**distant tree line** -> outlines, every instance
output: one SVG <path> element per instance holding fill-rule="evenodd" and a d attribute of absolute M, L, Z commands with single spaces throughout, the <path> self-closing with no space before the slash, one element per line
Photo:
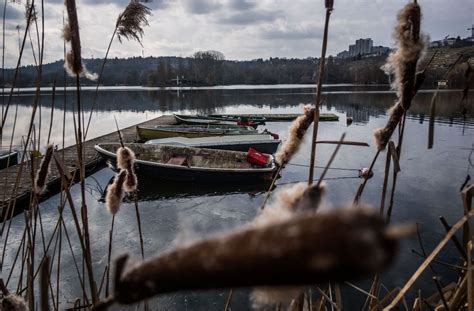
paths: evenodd
<path fill-rule="evenodd" d="M 248 84 L 252 85 L 261 84 L 308 84 L 315 83 L 318 75 L 319 59 L 309 57 L 304 59 L 288 58 L 275 58 L 240 61 L 226 60 L 224 55 L 217 51 L 201 51 L 196 53 L 191 57 L 136 57 L 124 59 L 108 59 L 102 79 L 104 85 L 116 86 L 127 85 L 136 85 L 162 87 L 171 86 L 202 86 Z M 324 83 L 332 83 L 381 84 L 388 83 L 389 79 L 381 68 L 386 60 L 386 56 L 357 59 L 339 59 L 331 56 L 327 59 Z M 64 77 L 63 61 L 58 61 L 43 66 L 42 86 L 52 86 L 55 80 L 57 86 L 70 85 L 74 84 L 73 79 Z M 25 66 L 20 69 L 17 86 L 26 87 L 34 86 L 37 75 L 37 70 L 35 66 Z M 432 86 L 443 76 L 444 69 L 449 63 L 444 66 L 439 66 L 429 72 L 426 81 L 425 85 Z M 99 72 L 103 59 L 85 59 L 84 62 L 90 72 Z M 5 81 L 0 80 L 3 85 L 10 86 L 13 78 L 14 70 L 8 68 L 5 72 Z M 464 82 L 461 72 L 449 78 L 453 81 L 449 86 L 457 86 Z M 82 79 L 82 85 L 95 85 L 95 82 Z M 467 52 L 474 54 L 472 46 Z"/>

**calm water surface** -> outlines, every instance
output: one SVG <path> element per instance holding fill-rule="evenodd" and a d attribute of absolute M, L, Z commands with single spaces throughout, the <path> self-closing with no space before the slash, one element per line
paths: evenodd
<path fill-rule="evenodd" d="M 395 223 L 411 221 L 420 223 L 424 247 L 430 251 L 444 235 L 438 217 L 442 214 L 452 224 L 462 216 L 462 207 L 459 189 L 469 171 L 468 160 L 474 136 L 474 103 L 471 95 L 468 104 L 469 118 L 463 119 L 461 113 L 460 92 L 440 92 L 438 101 L 434 149 L 427 150 L 429 109 L 432 92 L 426 91 L 417 95 L 408 117 L 392 220 Z M 147 187 L 141 186 L 139 208 L 142 221 L 146 258 L 151 257 L 181 241 L 196 239 L 213 233 L 227 231 L 249 222 L 254 218 L 265 195 L 244 185 L 229 188 L 201 185 L 188 186 L 146 181 L 138 181 Z M 205 90 L 179 92 L 166 90 L 101 91 L 88 138 L 108 133 L 115 129 L 114 115 L 122 128 L 171 112 L 200 113 L 300 113 L 304 103 L 313 103 L 315 89 L 285 89 Z M 324 201 L 324 209 L 340 208 L 352 200 L 361 181 L 357 176 L 357 169 L 369 166 L 375 152 L 372 142 L 372 131 L 386 123 L 386 109 L 391 106 L 396 96 L 384 86 L 338 86 L 324 89 L 323 112 L 332 112 L 340 117 L 339 122 L 325 122 L 320 124 L 319 139 L 339 139 L 342 133 L 347 133 L 346 139 L 368 142 L 371 148 L 343 146 L 327 176 L 327 195 Z M 111 219 L 100 199 L 103 190 L 113 175 L 112 170 L 104 169 L 87 178 L 87 200 L 96 279 L 100 280 L 107 262 L 108 235 Z M 155 298 L 152 302 L 155 310 L 223 310 L 228 291 L 198 293 L 179 293 Z M 139 258 L 140 249 L 134 204 L 125 202 L 116 216 L 113 255 L 129 252 Z M 416 238 L 408 238 L 402 241 L 399 255 L 391 269 L 383 275 L 383 283 L 389 289 L 403 285 L 423 260 L 410 251 L 419 248 Z M 72 120 L 73 116 L 74 94 L 67 96 L 66 106 L 61 95 L 56 97 L 51 138 L 55 144 L 62 144 L 63 116 L 66 120 L 65 146 L 74 143 Z M 60 299 L 63 307 L 70 306 L 75 297 L 81 297 L 81 290 L 68 245 L 63 241 Z M 369 181 L 362 201 L 379 207 L 385 158 L 384 152 L 374 167 L 375 177 Z M 23 231 L 24 218 L 21 214 L 13 220 L 2 278 L 8 273 Z M 18 104 L 18 119 L 15 138 L 26 134 L 26 128 L 31 115 L 32 96 L 25 93 L 14 99 Z M 59 196 L 54 196 L 40 205 L 46 238 L 50 236 L 56 222 Z M 277 183 L 277 187 L 307 179 L 307 167 L 288 165 Z M 50 94 L 42 97 L 42 142 L 46 142 L 52 105 Z M 344 286 L 344 302 L 354 307 L 364 303 L 365 296 Z M 425 297 L 435 291 L 430 275 L 427 271 L 412 288 L 421 289 Z M 234 310 L 249 309 L 248 290 L 238 290 L 232 304 Z M 334 149 L 334 145 L 318 145 L 316 164 L 323 167 Z M 305 165 L 309 163 L 310 143 L 307 138 L 300 151 L 291 162 Z M 434 266 L 445 285 L 456 280 L 456 273 L 442 266 Z M 268 123 L 265 127 L 285 140 L 288 123 Z M 80 253 L 70 214 L 67 210 L 65 216 L 75 255 Z M 451 244 L 440 254 L 440 259 L 456 264 L 459 256 Z M 94 93 L 85 91 L 82 100 L 86 109 L 90 109 Z M 77 206 L 80 202 L 79 187 L 75 185 L 72 190 Z M 370 281 L 362 281 L 357 284 L 368 290 Z M 14 273 L 10 284 L 17 284 L 19 273 Z M 353 117 L 354 124 L 346 126 L 346 117 Z M 7 138 L 11 136 L 12 122 L 7 125 Z M 11 120 L 15 112 L 14 106 L 9 113 Z M 20 139 L 16 138 L 13 144 L 20 144 Z M 322 169 L 316 169 L 317 178 Z"/>

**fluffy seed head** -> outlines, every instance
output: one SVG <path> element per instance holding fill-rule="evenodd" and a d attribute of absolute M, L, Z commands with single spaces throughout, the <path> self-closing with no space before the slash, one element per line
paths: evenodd
<path fill-rule="evenodd" d="M 29 309 L 27 305 L 22 297 L 14 294 L 8 294 L 1 300 L 0 309 L 0 310 L 5 311 L 28 311 Z"/>
<path fill-rule="evenodd" d="M 314 109 L 308 106 L 304 106 L 304 114 L 300 116 L 295 120 L 293 121 L 288 130 L 288 136 L 280 149 L 275 156 L 276 161 L 281 165 L 284 165 L 289 162 L 294 154 L 298 151 L 301 144 L 303 140 L 305 134 L 308 128 L 314 119 Z"/>
<path fill-rule="evenodd" d="M 117 36 L 120 42 L 122 42 L 122 38 L 129 40 L 137 40 L 140 44 L 144 33 L 143 27 L 149 25 L 147 18 L 151 14 L 151 10 L 137 0 L 132 0 L 123 12 L 119 16 L 116 23 L 117 31 Z"/>
<path fill-rule="evenodd" d="M 118 211 L 124 195 L 123 187 L 127 174 L 126 170 L 121 170 L 114 178 L 114 182 L 108 186 L 107 191 L 106 200 L 106 204 L 108 211 L 112 214 L 116 214 Z"/>
<path fill-rule="evenodd" d="M 39 169 L 38 169 L 35 177 L 34 188 L 35 193 L 39 195 L 40 194 L 44 191 L 47 177 L 50 171 L 50 164 L 54 150 L 53 145 L 51 144 L 47 146 L 46 153 L 41 162 Z"/>

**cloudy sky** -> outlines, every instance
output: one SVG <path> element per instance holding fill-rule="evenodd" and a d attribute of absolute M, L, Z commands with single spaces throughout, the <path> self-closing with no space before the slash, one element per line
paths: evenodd
<path fill-rule="evenodd" d="M 222 52 L 227 59 L 245 60 L 258 58 L 281 57 L 297 57 L 320 56 L 321 39 L 324 20 L 324 1 L 320 0 L 152 0 L 148 5 L 154 14 L 149 18 L 150 26 L 146 28 L 142 46 L 135 42 L 125 42 L 121 44 L 115 40 L 109 57 L 153 56 L 190 56 L 195 52 L 201 50 L 217 50 Z M 335 9 L 331 17 L 328 53 L 334 54 L 347 48 L 349 44 L 359 38 L 371 37 L 376 45 L 392 46 L 391 34 L 397 11 L 408 1 L 404 0 L 335 0 Z M 130 0 L 76 0 L 82 39 L 83 57 L 103 57 L 117 17 Z M 422 29 L 433 39 L 440 39 L 448 35 L 466 37 L 471 33 L 467 30 L 474 22 L 474 0 L 419 0 L 423 11 Z M 62 21 L 64 12 L 63 0 L 45 0 L 45 36 L 46 40 L 45 63 L 63 58 L 63 42 L 61 38 Z M 15 65 L 18 57 L 18 41 L 17 24 L 23 32 L 25 24 L 23 3 L 27 0 L 12 2 L 7 1 L 6 25 L 6 46 L 5 63 L 7 68 Z M 28 43 L 22 64 L 33 63 L 31 47 Z M 37 33 L 32 33 L 34 42 Z"/>

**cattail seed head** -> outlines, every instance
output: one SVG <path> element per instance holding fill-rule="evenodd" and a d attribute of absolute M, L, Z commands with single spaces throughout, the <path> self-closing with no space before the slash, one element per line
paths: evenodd
<path fill-rule="evenodd" d="M 396 92 L 398 98 L 396 104 L 388 111 L 389 119 L 384 128 L 375 130 L 374 135 L 375 144 L 379 150 L 383 150 L 388 142 L 395 129 L 400 122 L 405 112 L 409 109 L 413 97 L 421 86 L 424 79 L 423 75 L 416 76 L 417 63 L 424 53 L 425 41 L 420 35 L 420 31 L 421 11 L 419 5 L 415 3 L 409 3 L 400 11 L 397 17 L 397 24 L 393 35 L 397 46 L 397 50 L 389 55 L 387 63 L 382 67 L 387 74 L 394 74 L 394 80 L 391 86 Z"/>
<path fill-rule="evenodd" d="M 1 299 L 0 310 L 5 311 L 28 311 L 29 309 L 27 305 L 22 297 L 14 294 L 7 294 L 2 300 Z"/>
<path fill-rule="evenodd" d="M 135 191 L 137 188 L 138 182 L 137 177 L 135 173 L 135 170 L 132 168 L 131 170 L 127 170 L 127 174 L 126 179 L 124 183 L 124 190 L 129 193 Z"/>
<path fill-rule="evenodd" d="M 290 126 L 288 130 L 288 136 L 280 149 L 275 155 L 275 159 L 280 165 L 284 165 L 288 163 L 291 159 L 294 154 L 298 151 L 301 144 L 303 140 L 305 134 L 308 128 L 314 119 L 314 109 L 308 106 L 304 106 L 304 114 L 298 117 Z"/>
<path fill-rule="evenodd" d="M 38 169 L 35 177 L 34 188 L 35 193 L 39 195 L 40 194 L 44 191 L 47 177 L 50 171 L 50 169 L 49 169 L 54 150 L 53 145 L 51 144 L 47 146 L 46 153 L 41 162 L 39 169 Z"/>
<path fill-rule="evenodd" d="M 126 170 L 127 174 L 126 179 L 124 185 L 124 190 L 127 192 L 132 192 L 136 190 L 137 186 L 137 178 L 134 167 L 135 158 L 135 154 L 130 148 L 126 147 L 120 147 L 117 151 L 117 166 L 119 169 Z"/>
<path fill-rule="evenodd" d="M 90 80 L 97 80 L 97 74 L 90 73 L 85 67 L 82 63 L 81 52 L 81 47 L 80 34 L 77 13 L 75 0 L 65 0 L 65 4 L 67 9 L 68 19 L 68 30 L 63 29 L 63 36 L 66 41 L 70 42 L 71 47 L 71 51 L 67 53 L 67 55 L 64 66 L 68 74 L 72 76 L 77 76 L 84 77 Z"/>
<path fill-rule="evenodd" d="M 135 155 L 133 151 L 130 148 L 126 147 L 120 147 L 117 151 L 116 153 L 117 157 L 117 167 L 120 169 L 124 169 L 126 170 L 133 166 L 135 159 Z"/>
<path fill-rule="evenodd" d="M 106 204 L 108 211 L 112 214 L 116 214 L 120 207 L 124 194 L 123 187 L 127 174 L 126 170 L 121 170 L 114 178 L 114 182 L 108 186 L 107 191 L 106 200 Z"/>

